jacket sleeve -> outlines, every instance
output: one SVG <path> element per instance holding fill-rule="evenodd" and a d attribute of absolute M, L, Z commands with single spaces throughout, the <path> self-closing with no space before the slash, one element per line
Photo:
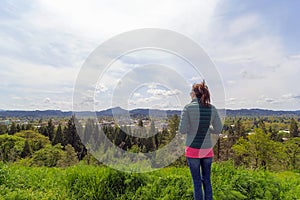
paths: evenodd
<path fill-rule="evenodd" d="M 188 112 L 187 106 L 185 106 L 181 114 L 181 117 L 179 125 L 179 132 L 182 134 L 187 134 L 188 132 L 189 117 Z"/>
<path fill-rule="evenodd" d="M 213 134 L 220 134 L 222 130 L 223 126 L 218 112 L 216 108 L 214 106 L 213 111 L 212 119 L 211 123 L 212 127 L 210 127 L 210 132 Z"/>

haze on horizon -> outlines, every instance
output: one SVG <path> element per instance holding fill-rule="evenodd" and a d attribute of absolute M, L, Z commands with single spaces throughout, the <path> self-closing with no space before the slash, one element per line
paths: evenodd
<path fill-rule="evenodd" d="M 43 1 L 33 0 L 21 2 L 16 0 L 3 0 L 0 4 L 0 94 L 0 108 L 6 110 L 56 110 L 71 111 L 72 107 L 74 85 L 81 67 L 89 55 L 103 42 L 118 34 L 135 29 L 144 28 L 155 28 L 168 29 L 182 34 L 190 38 L 199 44 L 211 58 L 222 77 L 226 95 L 225 104 L 226 109 L 255 108 L 278 110 L 299 110 L 300 106 L 299 76 L 300 72 L 300 28 L 298 20 L 300 18 L 298 10 L 300 2 L 296 1 L 251 1 L 221 0 L 203 1 L 194 0 L 187 2 L 177 0 L 157 1 L 134 1 L 128 2 L 117 0 L 108 1 L 104 0 L 100 1 L 92 0 L 81 2 L 75 2 L 70 0 L 54 1 L 47 0 Z M 148 51 L 139 53 L 132 53 L 114 63 L 99 84 L 90 87 L 95 90 L 95 110 L 102 110 L 112 107 L 110 99 L 116 84 L 125 73 L 123 69 L 134 67 L 150 61 L 174 66 L 174 70 L 181 74 L 189 85 L 201 81 L 203 77 L 196 74 L 178 59 L 166 54 Z M 164 85 L 154 84 L 149 84 L 130 92 L 129 109 L 148 107 L 162 109 L 173 109 L 180 110 L 184 104 L 189 102 L 189 97 L 178 103 L 177 95 L 190 92 L 181 90 L 172 90 Z M 174 85 L 178 82 L 170 76 L 170 80 Z"/>

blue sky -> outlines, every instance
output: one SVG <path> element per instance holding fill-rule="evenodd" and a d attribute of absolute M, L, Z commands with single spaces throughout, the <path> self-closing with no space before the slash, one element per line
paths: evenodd
<path fill-rule="evenodd" d="M 225 107 L 233 109 L 246 108 L 261 108 L 279 110 L 300 110 L 300 103 L 299 77 L 300 71 L 300 38 L 299 13 L 300 1 L 251 1 L 220 0 L 202 1 L 195 0 L 189 1 L 172 0 L 160 1 L 156 0 L 148 1 L 123 1 L 119 0 L 101 1 L 92 0 L 84 1 L 73 1 L 69 0 L 55 1 L 47 0 L 43 1 L 33 0 L 26 1 L 2 0 L 0 4 L 0 109 L 19 110 L 42 110 L 49 109 L 72 110 L 73 92 L 77 76 L 84 62 L 94 49 L 110 38 L 121 33 L 135 29 L 144 28 L 157 28 L 168 29 L 185 35 L 201 45 L 215 64 L 222 78 L 225 91 Z M 173 58 L 168 61 L 169 57 L 162 54 L 143 52 L 129 55 L 114 63 L 102 79 L 94 86 L 95 92 L 95 108 L 99 110 L 108 108 L 112 105 L 111 100 L 116 84 L 126 75 L 126 69 L 137 67 L 147 60 L 155 60 L 173 66 L 175 71 L 183 76 L 187 86 L 203 78 L 187 66 Z M 128 108 L 143 107 L 151 107 L 167 109 L 181 109 L 183 105 L 189 101 L 188 96 L 178 103 L 178 95 L 188 94 L 187 88 L 174 89 L 165 85 L 153 84 L 137 86 L 134 91 L 129 91 Z M 170 79 L 170 83 L 176 85 L 176 80 Z M 137 79 L 143 79 L 140 75 Z"/>

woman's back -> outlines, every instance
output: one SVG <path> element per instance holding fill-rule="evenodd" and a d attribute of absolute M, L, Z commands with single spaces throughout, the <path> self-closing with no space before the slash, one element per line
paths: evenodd
<path fill-rule="evenodd" d="M 191 103 L 187 104 L 182 112 L 181 119 L 179 127 L 179 132 L 187 134 L 186 146 L 194 148 L 211 148 L 212 146 L 211 137 L 210 133 L 220 133 L 222 128 L 222 124 L 217 112 L 216 108 L 212 105 L 202 105 L 196 97 Z M 211 124 L 213 128 L 209 128 Z"/>

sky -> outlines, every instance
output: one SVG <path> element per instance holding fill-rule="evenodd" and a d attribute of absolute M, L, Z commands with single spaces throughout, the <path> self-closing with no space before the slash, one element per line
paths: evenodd
<path fill-rule="evenodd" d="M 149 1 L 94 0 L 80 1 L 63 0 L 59 1 L 47 0 L 42 1 L 34 0 L 23 1 L 11 0 L 1 0 L 0 8 L 0 109 L 9 110 L 47 110 L 51 109 L 69 111 L 74 109 L 74 92 L 79 74 L 86 61 L 101 44 L 120 34 L 137 29 L 148 28 L 166 29 L 186 36 L 201 46 L 214 64 L 221 78 L 224 91 L 224 105 L 226 109 L 255 108 L 278 110 L 300 110 L 300 66 L 300 50 L 299 1 L 249 0 L 245 1 L 227 0 L 219 0 L 201 1 L 197 0 L 183 1 L 179 0 Z M 88 90 L 93 97 L 94 109 L 101 110 L 118 105 L 120 98 L 127 95 L 121 107 L 131 109 L 142 107 L 165 109 L 180 109 L 190 101 L 189 91 L 192 84 L 206 78 L 178 56 L 160 50 L 143 50 L 129 53 L 114 61 Z M 212 102 L 218 104 L 218 91 L 212 89 Z M 123 83 L 131 84 L 133 80 L 135 84 L 129 88 L 119 87 L 118 84 Z M 215 88 L 213 81 L 207 81 L 209 88 Z M 164 69 L 171 74 L 167 75 L 157 69 Z M 157 65 L 150 67 L 144 65 L 153 63 Z M 86 109 L 82 104 L 82 110 Z"/>

